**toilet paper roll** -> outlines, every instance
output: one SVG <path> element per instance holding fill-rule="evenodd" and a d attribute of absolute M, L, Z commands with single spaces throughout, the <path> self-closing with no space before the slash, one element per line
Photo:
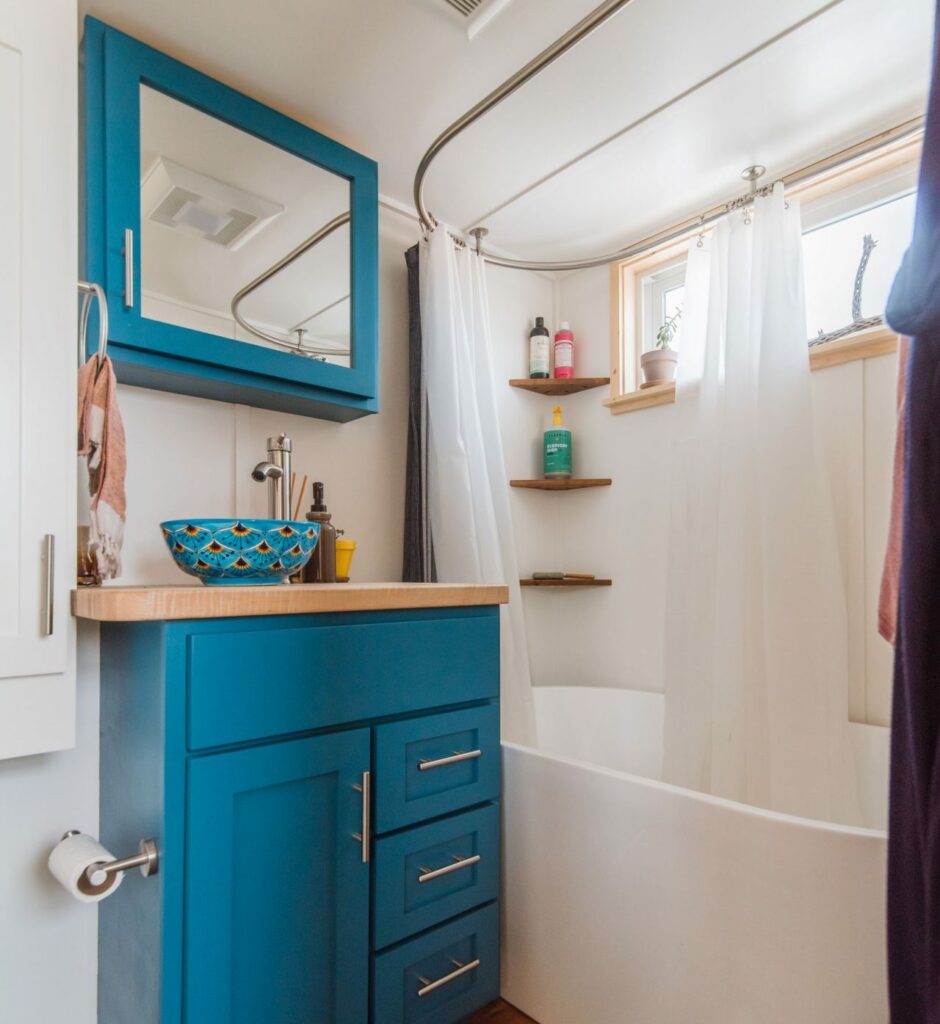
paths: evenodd
<path fill-rule="evenodd" d="M 118 888 L 123 880 L 123 871 L 109 875 L 95 868 L 118 859 L 92 837 L 80 832 L 64 837 L 54 848 L 48 859 L 49 870 L 59 883 L 77 900 L 87 903 L 99 902 Z"/>

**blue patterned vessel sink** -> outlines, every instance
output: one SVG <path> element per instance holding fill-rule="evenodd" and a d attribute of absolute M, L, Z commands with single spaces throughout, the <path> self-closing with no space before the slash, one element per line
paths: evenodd
<path fill-rule="evenodd" d="M 179 567 L 186 573 L 195 576 L 207 585 L 260 585 L 281 583 L 307 563 L 317 543 L 320 527 L 318 523 L 260 519 L 183 519 L 163 522 L 160 526 L 169 551 Z"/>

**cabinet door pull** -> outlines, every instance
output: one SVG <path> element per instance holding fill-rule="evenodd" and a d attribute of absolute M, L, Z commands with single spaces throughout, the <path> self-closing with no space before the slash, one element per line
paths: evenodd
<path fill-rule="evenodd" d="M 44 601 L 40 631 L 42 636 L 52 636 L 54 629 L 55 568 L 55 534 L 45 534 L 43 545 Z"/>
<path fill-rule="evenodd" d="M 124 234 L 124 245 L 123 249 L 124 263 L 124 306 L 129 309 L 133 308 L 134 304 L 134 233 L 132 229 L 126 228 Z"/>
<path fill-rule="evenodd" d="M 457 763 L 480 758 L 483 750 L 477 749 L 470 751 L 462 752 L 456 751 L 450 756 L 432 760 L 423 759 L 419 759 L 418 770 L 425 771 Z"/>
<path fill-rule="evenodd" d="M 429 868 L 419 868 L 418 883 L 424 883 L 445 876 L 474 865 L 481 861 L 481 855 L 474 855 L 466 857 L 454 856 L 454 863 L 433 870 Z"/>
<path fill-rule="evenodd" d="M 361 784 L 355 784 L 353 788 L 362 794 L 362 808 L 361 831 L 353 834 L 353 838 L 361 843 L 361 857 L 362 863 L 368 863 L 370 858 L 371 818 L 370 814 L 371 788 L 371 772 L 365 770 L 361 777 Z"/>
<path fill-rule="evenodd" d="M 464 975 L 477 969 L 481 963 L 480 958 L 465 963 L 450 957 L 450 959 L 457 969 L 433 982 L 426 978 L 419 976 L 418 980 L 422 983 L 422 987 L 417 990 L 418 997 L 423 997 Z"/>

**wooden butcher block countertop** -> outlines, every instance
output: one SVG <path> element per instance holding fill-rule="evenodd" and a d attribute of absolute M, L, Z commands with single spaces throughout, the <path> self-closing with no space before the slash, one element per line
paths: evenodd
<path fill-rule="evenodd" d="M 259 586 L 208 586 L 202 585 L 156 586 L 109 586 L 80 588 L 72 592 L 72 611 L 76 617 L 101 621 L 161 621 L 179 619 L 202 619 L 245 616 L 415 609 L 502 604 L 508 602 L 508 590 L 505 586 L 419 583 L 347 583 L 343 584 L 306 584 Z"/>

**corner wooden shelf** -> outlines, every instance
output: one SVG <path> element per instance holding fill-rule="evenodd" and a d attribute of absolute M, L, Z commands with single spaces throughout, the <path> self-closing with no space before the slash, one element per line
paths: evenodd
<path fill-rule="evenodd" d="M 522 479 L 510 480 L 510 486 L 518 488 L 559 491 L 564 490 L 574 490 L 595 487 L 610 486 L 613 481 L 609 478 L 591 478 L 579 479 L 572 478 L 568 479 L 542 479 L 526 480 Z"/>
<path fill-rule="evenodd" d="M 564 578 L 566 579 L 550 579 L 546 580 L 538 579 L 521 579 L 519 584 L 523 587 L 588 587 L 611 586 L 613 582 L 609 579 L 599 579 L 595 578 L 590 580 Z"/>
<path fill-rule="evenodd" d="M 513 387 L 547 396 L 558 396 L 574 394 L 587 390 L 607 385 L 611 382 L 609 377 L 586 377 L 582 378 L 536 378 L 510 379 L 509 384 Z"/>

